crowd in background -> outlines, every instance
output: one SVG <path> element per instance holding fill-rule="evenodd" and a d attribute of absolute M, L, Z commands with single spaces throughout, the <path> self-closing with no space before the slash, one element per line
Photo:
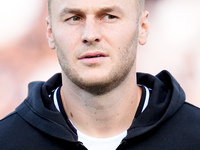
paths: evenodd
<path fill-rule="evenodd" d="M 0 118 L 1 118 L 10 112 L 25 99 L 28 91 L 27 88 L 29 82 L 39 80 L 46 80 L 52 76 L 55 72 L 60 72 L 60 68 L 57 59 L 56 52 L 51 50 L 48 46 L 46 38 L 46 24 L 45 19 L 47 15 L 46 1 L 36 0 L 10 0 L 8 1 L 0 0 L 0 17 L 2 18 L 0 24 L 0 108 Z M 164 69 L 170 71 L 182 86 L 186 93 L 187 101 L 200 107 L 200 98 L 198 94 L 200 87 L 200 15 L 200 1 L 194 0 L 146 0 L 146 8 L 150 13 L 149 17 L 150 31 L 147 44 L 144 46 L 139 46 L 138 52 L 137 67 L 138 72 L 145 72 L 155 74 Z"/>

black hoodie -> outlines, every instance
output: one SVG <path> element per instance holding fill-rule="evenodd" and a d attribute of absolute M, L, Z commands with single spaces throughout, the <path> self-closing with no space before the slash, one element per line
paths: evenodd
<path fill-rule="evenodd" d="M 163 71 L 156 76 L 148 75 L 150 74 L 137 73 L 138 84 L 144 85 L 151 89 L 151 94 L 148 106 L 145 111 L 135 118 L 131 126 L 128 130 L 128 134 L 122 141 L 117 150 L 200 150 L 200 109 L 192 105 L 185 102 L 185 95 L 183 90 L 174 78 L 167 71 Z M 0 121 L 0 150 L 82 150 L 87 149 L 81 144 L 83 143 L 77 141 L 76 131 L 72 130 L 68 122 L 64 118 L 61 113 L 57 111 L 50 95 L 53 90 L 62 84 L 61 78 L 61 74 L 56 74 L 46 82 L 34 82 L 29 85 L 29 91 L 28 96 L 22 104 L 12 113 Z"/>

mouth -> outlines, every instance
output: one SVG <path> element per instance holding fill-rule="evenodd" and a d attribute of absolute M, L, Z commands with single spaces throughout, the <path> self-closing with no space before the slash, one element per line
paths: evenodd
<path fill-rule="evenodd" d="M 80 61 L 86 65 L 91 66 L 91 65 L 95 65 L 103 63 L 103 62 L 105 59 L 106 58 L 109 56 L 104 53 L 100 52 L 88 52 L 82 55 L 81 56 L 79 59 Z"/>
<path fill-rule="evenodd" d="M 95 52 L 91 53 L 87 53 L 81 56 L 79 59 L 91 59 L 96 58 L 107 57 L 107 55 L 103 53 L 98 52 Z"/>

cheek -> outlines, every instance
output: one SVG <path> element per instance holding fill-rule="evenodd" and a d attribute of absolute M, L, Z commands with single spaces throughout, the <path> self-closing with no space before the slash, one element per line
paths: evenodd
<path fill-rule="evenodd" d="M 64 24 L 59 25 L 55 25 L 55 27 L 53 29 L 53 34 L 57 41 L 58 43 L 58 41 L 64 43 L 62 44 L 66 44 L 64 45 L 68 47 L 72 46 L 80 40 L 80 29 L 75 27 L 70 27 L 63 23 Z"/>
<path fill-rule="evenodd" d="M 128 45 L 130 45 L 130 43 L 134 40 L 138 39 L 138 29 L 136 25 L 137 24 L 131 23 L 131 25 L 121 24 L 116 27 L 115 25 L 112 29 L 108 30 L 105 31 L 107 32 L 104 32 L 105 37 L 107 38 L 106 41 L 109 41 L 111 45 L 117 46 L 117 48 L 122 48 L 122 49 Z"/>
<path fill-rule="evenodd" d="M 61 31 L 59 30 L 54 36 L 54 40 L 56 44 L 56 47 L 62 51 L 63 51 L 64 54 L 69 56 L 70 54 L 71 58 L 77 50 L 78 43 L 79 41 L 77 37 L 75 36 L 77 35 L 74 35 L 66 31 L 63 32 L 61 29 Z"/>
<path fill-rule="evenodd" d="M 118 48 L 120 55 L 121 59 L 124 59 L 124 61 L 131 61 L 131 62 L 135 61 L 136 57 L 137 48 L 138 44 L 138 31 L 137 29 L 133 31 L 129 30 L 129 32 L 127 31 L 122 37 L 124 38 L 119 38 L 118 42 L 119 46 L 118 44 Z"/>

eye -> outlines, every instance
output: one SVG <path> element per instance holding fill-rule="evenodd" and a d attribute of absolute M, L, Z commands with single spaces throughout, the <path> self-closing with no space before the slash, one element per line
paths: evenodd
<path fill-rule="evenodd" d="M 71 18 L 73 21 L 80 21 L 82 19 L 80 18 L 81 17 L 75 16 Z"/>
<path fill-rule="evenodd" d="M 70 24 L 75 24 L 81 21 L 82 20 L 81 17 L 77 16 L 72 16 L 74 17 L 71 17 L 65 20 L 67 22 Z"/>
<path fill-rule="evenodd" d="M 117 16 L 111 15 L 109 14 L 107 14 L 103 16 L 102 20 L 106 22 L 111 23 L 115 22 L 118 18 Z"/>
<path fill-rule="evenodd" d="M 110 20 L 115 19 L 117 18 L 117 17 L 113 15 L 109 15 L 109 14 L 104 17 L 107 17 L 107 19 L 112 19 Z"/>

